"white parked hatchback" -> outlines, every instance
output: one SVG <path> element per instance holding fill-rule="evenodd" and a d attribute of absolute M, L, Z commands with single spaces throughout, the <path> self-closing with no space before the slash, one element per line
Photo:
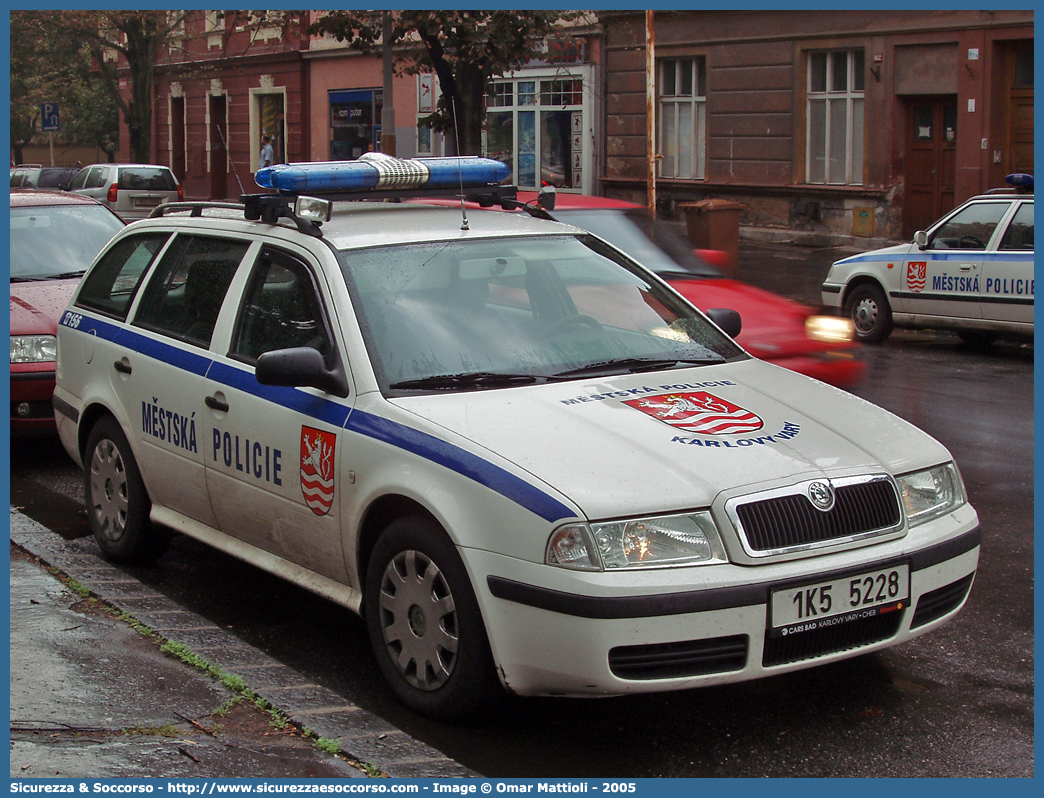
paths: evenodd
<path fill-rule="evenodd" d="M 954 330 L 968 343 L 987 344 L 999 335 L 1033 337 L 1034 293 L 1033 176 L 1018 174 L 1007 179 L 1018 188 L 1005 193 L 993 192 L 972 198 L 925 231 L 916 232 L 913 242 L 842 259 L 834 263 L 821 288 L 824 305 L 842 308 L 852 317 L 858 339 L 871 343 L 886 339 L 894 327 Z"/>
<path fill-rule="evenodd" d="M 93 264 L 61 322 L 55 407 L 62 443 L 83 468 L 89 522 L 104 554 L 125 561 L 156 558 L 173 532 L 184 533 L 314 591 L 366 617 L 378 666 L 399 697 L 417 711 L 450 718 L 473 710 L 502 688 L 521 695 L 607 695 L 691 688 L 788 672 L 901 643 L 945 623 L 964 606 L 976 571 L 981 533 L 954 460 L 943 446 L 901 419 L 838 389 L 748 356 L 723 330 L 652 274 L 604 242 L 576 228 L 527 215 L 358 201 L 331 210 L 319 190 L 346 197 L 399 195 L 403 183 L 449 184 L 451 194 L 477 170 L 471 199 L 511 204 L 500 163 L 483 159 L 422 159 L 406 162 L 374 156 L 349 164 L 279 165 L 258 173 L 264 187 L 314 196 L 252 195 L 238 208 L 212 203 L 174 205 L 120 233 Z M 709 312 L 735 333 L 734 314 Z"/>

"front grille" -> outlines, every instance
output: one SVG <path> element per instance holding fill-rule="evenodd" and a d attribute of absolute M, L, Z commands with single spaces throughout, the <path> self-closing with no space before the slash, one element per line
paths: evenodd
<path fill-rule="evenodd" d="M 837 540 L 895 528 L 902 520 L 896 491 L 886 479 L 836 486 L 834 508 L 825 512 L 817 510 L 806 495 L 798 493 L 736 505 L 736 513 L 749 547 L 753 552 L 774 552 Z"/>
<path fill-rule="evenodd" d="M 762 664 L 767 667 L 790 663 L 857 648 L 889 639 L 898 632 L 905 610 L 889 612 L 841 624 L 778 638 L 766 637 Z"/>
<path fill-rule="evenodd" d="M 737 635 L 728 637 L 650 645 L 619 647 L 611 649 L 609 653 L 609 662 L 612 673 L 620 678 L 633 680 L 688 677 L 741 670 L 746 665 L 749 640 L 747 635 Z"/>
<path fill-rule="evenodd" d="M 917 628 L 940 618 L 957 608 L 964 600 L 970 589 L 974 577 L 974 573 L 955 582 L 923 595 L 918 601 L 910 628 Z"/>

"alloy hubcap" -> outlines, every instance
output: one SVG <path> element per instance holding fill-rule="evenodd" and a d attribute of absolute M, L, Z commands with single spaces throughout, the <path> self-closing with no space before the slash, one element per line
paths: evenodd
<path fill-rule="evenodd" d="M 397 554 L 388 564 L 383 574 L 379 599 L 382 634 L 388 652 L 399 673 L 415 688 L 426 691 L 436 690 L 445 685 L 452 675 L 457 662 L 459 643 L 455 602 L 445 577 L 433 561 L 420 551 L 408 550 Z"/>

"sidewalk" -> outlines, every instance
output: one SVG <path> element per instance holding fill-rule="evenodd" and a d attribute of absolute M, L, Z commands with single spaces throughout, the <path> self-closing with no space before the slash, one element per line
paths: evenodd
<path fill-rule="evenodd" d="M 12 509 L 10 520 L 11 724 L 10 777 L 145 778 L 363 778 L 371 776 L 418 778 L 468 777 L 477 775 L 435 750 L 242 642 L 229 632 L 188 611 L 102 560 L 92 538 L 68 542 Z M 70 578 L 64 584 L 43 566 L 49 566 Z"/>

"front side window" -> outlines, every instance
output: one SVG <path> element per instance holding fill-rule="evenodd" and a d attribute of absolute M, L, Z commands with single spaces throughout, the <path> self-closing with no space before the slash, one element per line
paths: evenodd
<path fill-rule="evenodd" d="M 153 233 L 126 237 L 114 245 L 90 271 L 85 277 L 76 301 L 77 306 L 99 311 L 121 320 L 125 319 L 130 306 L 143 277 L 157 254 L 169 237 L 167 233 Z"/>
<path fill-rule="evenodd" d="M 985 250 L 999 222 L 1009 207 L 1009 203 L 996 202 L 992 203 L 976 203 L 964 208 L 949 218 L 931 234 L 928 245 L 929 249 L 946 249 Z"/>
<path fill-rule="evenodd" d="M 168 250 L 145 290 L 135 318 L 135 324 L 205 347 L 209 346 L 217 317 L 234 274 L 248 247 L 247 242 L 199 236 L 180 236 Z"/>
<path fill-rule="evenodd" d="M 261 255 L 248 285 L 237 323 L 231 354 L 248 362 L 254 362 L 265 352 L 298 347 L 310 347 L 319 351 L 330 366 L 333 348 L 318 292 L 308 268 L 298 260 L 282 252 L 266 248 Z"/>
<path fill-rule="evenodd" d="M 605 244 L 590 236 L 555 236 L 400 246 L 341 252 L 341 267 L 359 313 L 374 366 L 388 392 L 471 389 L 590 377 L 714 363 L 745 357 L 738 347 L 677 296 L 647 279 L 642 269 L 623 259 Z"/>
<path fill-rule="evenodd" d="M 701 179 L 705 177 L 706 135 L 706 97 L 705 58 L 663 59 L 659 64 L 659 105 L 658 109 L 659 153 L 662 157 L 659 166 L 659 176 L 664 178 Z"/>
<path fill-rule="evenodd" d="M 806 121 L 807 126 L 806 153 L 807 182 L 815 184 L 850 185 L 863 185 L 864 117 L 864 53 L 861 49 L 809 53 L 808 57 L 807 98 Z"/>

